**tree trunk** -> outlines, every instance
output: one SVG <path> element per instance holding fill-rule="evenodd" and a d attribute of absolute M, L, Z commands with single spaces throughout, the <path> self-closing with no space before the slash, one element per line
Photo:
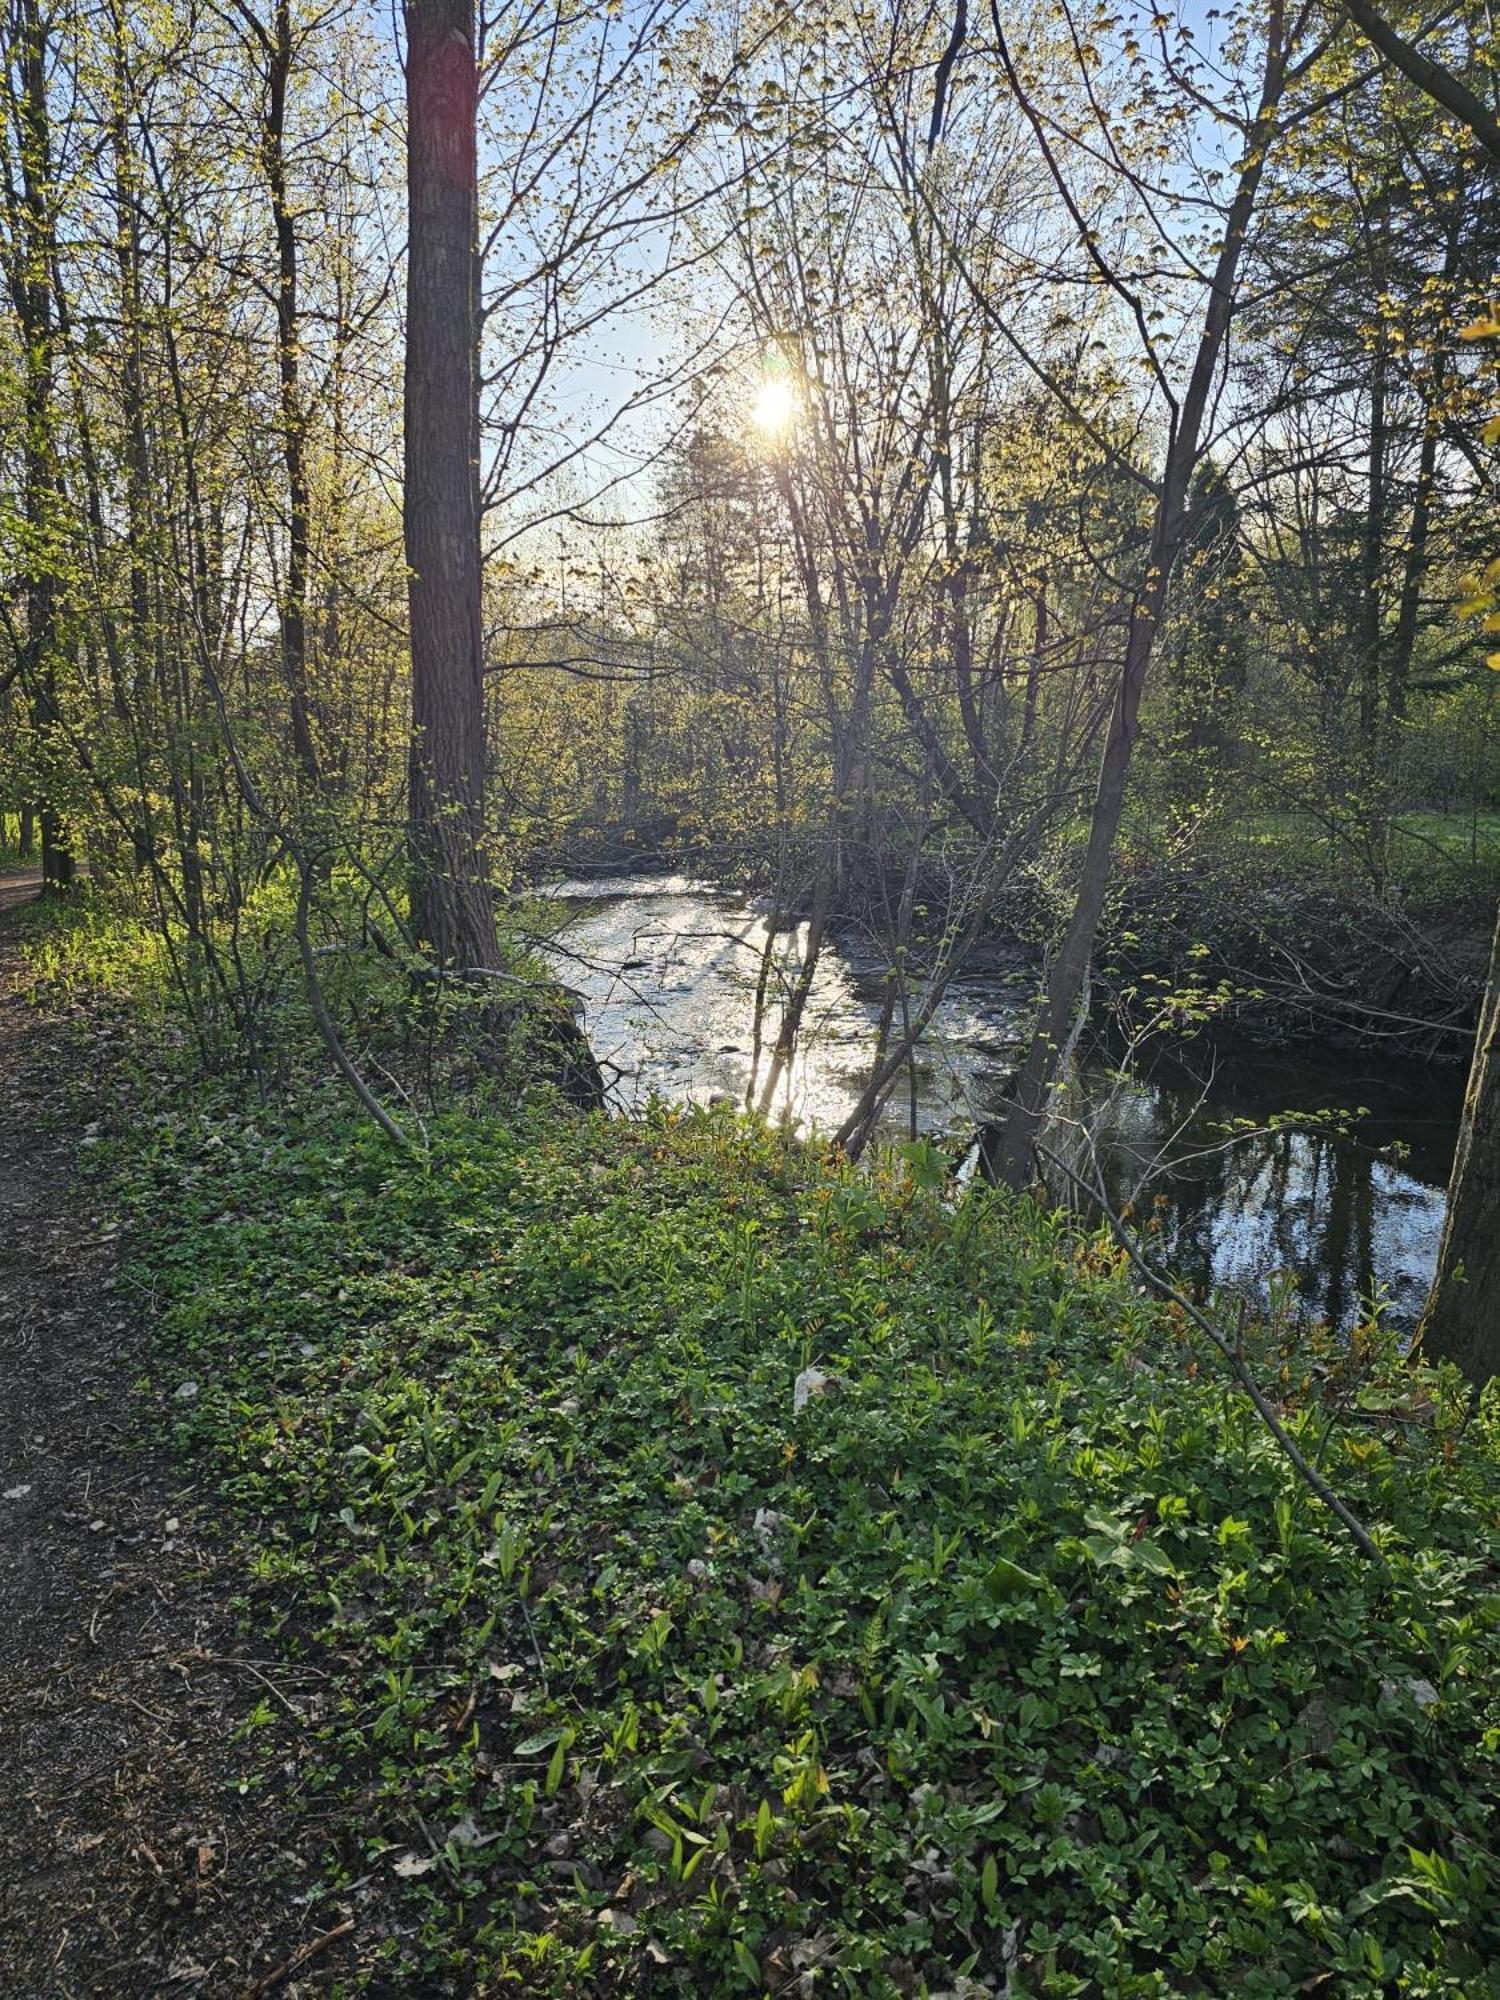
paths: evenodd
<path fill-rule="evenodd" d="M 1359 633 L 1359 709 L 1361 740 L 1369 763 L 1367 782 L 1378 775 L 1379 727 L 1381 712 L 1383 614 L 1381 583 L 1385 565 L 1387 353 L 1382 333 L 1372 361 L 1366 480 L 1366 507 L 1361 552 L 1361 591 Z"/>
<path fill-rule="evenodd" d="M 1123 812 L 1145 676 L 1163 609 L 1164 592 L 1161 582 L 1153 582 L 1135 607 L 1120 682 L 1102 755 L 1088 842 L 1071 919 L 1052 964 L 1042 1011 L 1017 1080 L 992 1169 L 997 1182 L 1020 1188 L 1032 1177 L 1034 1144 L 1042 1126 L 1050 1089 L 1087 981 L 1095 939 L 1106 899 L 1114 846 Z M 1170 554 L 1153 550 L 1153 567 L 1158 578 L 1175 557 L 1175 547 Z"/>
<path fill-rule="evenodd" d="M 1440 348 L 1434 354 L 1432 373 L 1421 389 L 1423 428 L 1395 629 L 1391 642 L 1387 682 L 1387 717 L 1393 726 L 1405 721 L 1409 676 L 1419 630 L 1422 594 L 1429 567 L 1429 543 L 1446 384 L 1446 357 Z M 1447 236 L 1442 276 L 1449 283 L 1457 273 L 1462 237 L 1456 225 Z"/>
<path fill-rule="evenodd" d="M 409 571 L 413 708 L 409 829 L 414 930 L 440 961 L 458 968 L 492 966 L 498 954 L 491 891 L 484 862 L 484 744 L 480 535 L 474 437 L 478 330 L 474 295 L 477 213 L 475 22 L 473 0 L 406 0 L 409 234 L 405 390 L 405 546 Z"/>
<path fill-rule="evenodd" d="M 1035 1144 L 1044 1121 L 1051 1085 L 1085 991 L 1098 927 L 1104 909 L 1116 840 L 1123 813 L 1145 679 L 1164 614 L 1171 576 L 1186 538 L 1190 484 L 1203 448 L 1202 432 L 1232 315 L 1241 258 L 1277 121 L 1289 54 L 1279 0 L 1272 1 L 1260 98 L 1211 283 L 1188 386 L 1175 416 L 1157 494 L 1146 574 L 1135 597 L 1126 648 L 1102 756 L 1087 847 L 1072 915 L 1051 967 L 1046 992 L 997 1146 L 993 1168 L 996 1180 L 1020 1189 L 1033 1177 Z"/>
<path fill-rule="evenodd" d="M 1499 917 L 1453 1170 L 1436 1277 L 1418 1333 L 1418 1350 L 1432 1358 L 1452 1360 L 1470 1380 L 1480 1385 L 1500 1371 L 1500 921 Z"/>
<path fill-rule="evenodd" d="M 44 893 L 63 893 L 74 880 L 74 860 L 64 824 L 51 795 L 60 763 L 56 739 L 59 720 L 57 674 L 61 618 L 55 548 L 59 494 L 54 405 L 55 317 L 52 285 L 54 270 L 54 190 L 47 88 L 47 29 L 35 0 L 22 0 L 13 29 L 18 88 L 11 107 L 19 143 L 20 189 L 11 186 L 13 268 L 9 275 L 18 324 L 25 341 L 24 517 L 27 542 L 25 680 L 30 691 L 42 789 L 38 812 Z"/>
<path fill-rule="evenodd" d="M 305 781 L 316 788 L 321 778 L 308 683 L 308 606 L 311 538 L 311 500 L 306 458 L 307 426 L 300 375 L 302 336 L 298 290 L 298 238 L 288 188 L 285 138 L 288 94 L 295 51 L 290 0 L 278 0 L 267 48 L 267 101 L 261 148 L 277 239 L 277 355 L 288 510 L 287 566 L 280 613 L 283 664 L 290 704 L 294 750 Z"/>

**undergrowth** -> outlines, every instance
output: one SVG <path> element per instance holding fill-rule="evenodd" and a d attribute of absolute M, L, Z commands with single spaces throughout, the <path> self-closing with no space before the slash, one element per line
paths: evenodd
<path fill-rule="evenodd" d="M 259 1639 L 324 1672 L 327 1695 L 302 1711 L 293 1782 L 334 1828 L 322 1896 L 357 1913 L 362 1990 L 395 1994 L 903 1995 L 1486 1994 L 1500 1953 L 1495 1838 L 1500 1711 L 1496 1398 L 1469 1419 L 1454 1383 L 1354 1351 L 1261 1340 L 1253 1358 L 1300 1439 L 1378 1533 L 1390 1573 L 1363 1562 L 1172 1316 L 1139 1295 L 1113 1252 L 1030 1204 L 975 1190 L 951 1206 L 924 1148 L 863 1174 L 724 1113 L 658 1111 L 637 1124 L 549 1113 L 434 1121 L 427 1158 L 399 1156 L 326 1092 L 296 1112 L 165 1112 L 111 1149 L 134 1240 L 132 1276 L 155 1329 L 154 1393 L 245 1547 L 244 1617 Z M 249 1723 L 288 1756 L 271 1696 Z"/>

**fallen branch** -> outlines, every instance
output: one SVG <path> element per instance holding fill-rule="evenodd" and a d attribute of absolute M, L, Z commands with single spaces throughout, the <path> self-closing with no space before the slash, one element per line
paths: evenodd
<path fill-rule="evenodd" d="M 354 1918 L 349 1918 L 320 1936 L 305 1943 L 277 1966 L 245 1989 L 242 2000 L 263 2000 L 314 1958 L 333 1945 L 352 1935 L 355 1929 Z"/>
<path fill-rule="evenodd" d="M 1243 1360 L 1205 1312 L 1145 1260 L 1130 1232 L 1111 1206 L 1100 1182 L 1091 1184 L 1047 1148 L 1038 1143 L 1036 1150 L 1068 1176 L 1102 1210 L 1118 1243 L 1152 1290 L 1184 1311 L 1217 1349 L 1285 1456 L 1314 1493 L 1344 1525 L 1363 1555 L 1383 1569 L 1389 1565 L 1365 1527 L 1296 1444 L 1259 1388 Z"/>

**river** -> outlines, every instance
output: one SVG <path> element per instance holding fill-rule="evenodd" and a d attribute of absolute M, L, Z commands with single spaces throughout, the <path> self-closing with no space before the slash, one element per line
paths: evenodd
<path fill-rule="evenodd" d="M 1462 1095 L 1461 1075 L 1377 1058 L 1357 1060 L 1317 1049 L 1212 1051 L 1204 1045 L 1159 1056 L 1122 1087 L 1102 1052 L 1084 1056 L 1079 1087 L 1094 1116 L 1105 1106 L 1095 1142 L 1111 1197 L 1153 1214 L 1159 1257 L 1189 1281 L 1244 1290 L 1263 1299 L 1278 1273 L 1296 1280 L 1299 1311 L 1347 1327 L 1377 1294 L 1400 1329 L 1413 1327 L 1434 1268 Z M 619 1109 L 638 1109 L 654 1096 L 677 1101 L 742 1100 L 751 1069 L 755 985 L 767 931 L 761 906 L 678 876 L 639 876 L 552 884 L 546 892 L 568 911 L 547 949 L 558 974 L 583 997 L 587 1030 Z M 966 1133 L 993 1105 L 1023 1019 L 1029 978 L 992 972 L 953 982 L 916 1063 L 915 1091 L 900 1089 L 887 1107 L 886 1132 L 903 1137 L 913 1114 L 922 1133 Z M 866 1071 L 884 991 L 879 956 L 846 939 L 823 951 L 797 1053 L 775 1107 L 803 1130 L 833 1130 L 855 1102 Z M 1344 1128 L 1266 1126 L 1289 1113 L 1348 1115 Z M 790 974 L 804 931 L 777 940 L 780 977 Z M 1254 1132 L 1226 1146 L 1225 1126 L 1244 1121 Z"/>

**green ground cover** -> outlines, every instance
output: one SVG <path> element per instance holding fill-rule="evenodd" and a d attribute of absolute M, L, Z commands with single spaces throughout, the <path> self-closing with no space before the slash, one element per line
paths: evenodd
<path fill-rule="evenodd" d="M 245 1546 L 244 1617 L 259 1639 L 326 1672 L 327 1700 L 292 1750 L 270 1697 L 262 1708 L 268 1783 L 292 1782 L 329 1826 L 328 1903 L 367 1876 L 389 1895 L 365 1980 L 376 1991 L 558 1994 L 1484 1994 L 1500 1955 L 1495 1839 L 1500 1708 L 1500 1416 L 1386 1357 L 1376 1335 L 1337 1355 L 1261 1334 L 1256 1359 L 1300 1435 L 1388 1551 L 1388 1577 L 1360 1560 L 1172 1318 L 1137 1294 L 1112 1253 L 1031 1206 L 981 1192 L 947 1206 L 930 1155 L 892 1156 L 870 1177 L 716 1112 L 612 1123 L 548 1113 L 438 1121 L 427 1158 L 402 1157 L 317 1091 L 296 1115 L 178 1109 L 110 1148 L 133 1241 L 131 1276 L 154 1327 L 157 1407 Z"/>
<path fill-rule="evenodd" d="M 1385 862 L 1392 883 L 1417 901 L 1471 884 L 1486 894 L 1500 874 L 1500 813 L 1413 811 L 1401 814 L 1392 822 Z M 1210 853 L 1218 849 L 1227 857 L 1242 847 L 1261 859 L 1301 871 L 1341 873 L 1367 866 L 1368 857 L 1351 827 L 1339 842 L 1310 814 L 1264 812 L 1233 819 L 1206 844 Z"/>

